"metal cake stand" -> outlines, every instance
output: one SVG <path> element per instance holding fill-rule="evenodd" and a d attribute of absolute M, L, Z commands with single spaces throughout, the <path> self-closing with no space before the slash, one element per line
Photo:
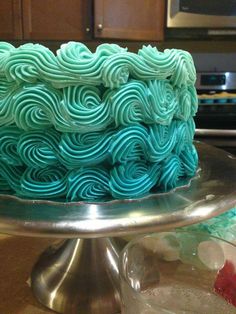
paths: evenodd
<path fill-rule="evenodd" d="M 196 146 L 200 157 L 200 170 L 198 174 L 191 182 L 184 186 L 168 193 L 154 194 L 141 199 L 92 203 L 81 202 L 75 203 L 62 203 L 58 202 L 20 199 L 10 195 L 0 195 L 0 231 L 9 234 L 40 237 L 57 237 L 65 239 L 62 244 L 48 248 L 40 257 L 33 269 L 31 277 L 31 287 L 37 299 L 43 304 L 59 313 L 74 314 L 114 314 L 120 312 L 119 299 L 119 281 L 118 262 L 119 252 L 125 242 L 120 238 L 110 238 L 137 234 L 168 230 L 178 227 L 193 224 L 218 215 L 236 206 L 236 161 L 233 156 L 222 150 L 197 142 Z"/>

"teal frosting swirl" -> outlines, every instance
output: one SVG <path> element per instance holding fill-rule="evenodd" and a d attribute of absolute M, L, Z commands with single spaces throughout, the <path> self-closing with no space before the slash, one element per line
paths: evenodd
<path fill-rule="evenodd" d="M 34 83 L 38 80 L 43 80 L 52 82 L 58 79 L 63 81 L 63 73 L 59 69 L 58 63 L 55 55 L 47 48 L 42 45 L 38 44 L 27 43 L 27 44 L 22 45 L 16 49 L 10 51 L 9 56 L 4 65 L 5 75 L 9 81 L 13 80 L 19 83 L 22 82 Z"/>
<path fill-rule="evenodd" d="M 171 154 L 164 160 L 161 166 L 161 174 L 157 185 L 162 189 L 165 191 L 167 191 L 176 187 L 180 177 L 184 176 L 184 168 L 179 157 L 175 154 Z"/>
<path fill-rule="evenodd" d="M 18 142 L 17 147 L 17 151 L 23 162 L 28 166 L 34 168 L 45 168 L 49 166 L 58 164 L 59 147 L 60 137 L 60 133 L 53 129 L 43 130 L 26 132 L 21 135 Z"/>
<path fill-rule="evenodd" d="M 78 133 L 64 133 L 61 138 L 60 145 L 59 143 L 60 151 L 60 159 L 63 165 L 65 165 L 68 169 L 75 168 L 82 166 L 95 165 L 104 161 L 108 159 L 109 155 L 109 149 L 112 138 L 114 131 L 113 129 L 109 129 L 104 132 L 91 132 L 82 134 Z"/>
<path fill-rule="evenodd" d="M 148 83 L 149 93 L 149 97 L 151 108 L 152 115 L 154 124 L 155 123 L 166 124 L 170 124 L 175 112 L 178 105 L 177 99 L 174 91 L 173 88 L 170 83 L 166 80 L 154 80 L 156 81 L 151 81 Z"/>
<path fill-rule="evenodd" d="M 111 171 L 110 187 L 112 196 L 115 198 L 133 198 L 142 196 L 148 193 L 153 186 L 155 185 L 159 178 L 161 169 L 158 163 L 153 164 L 149 164 L 142 160 L 138 161 L 133 161 L 122 164 L 114 167 Z"/>
<path fill-rule="evenodd" d="M 143 46 L 142 49 L 139 49 L 138 54 L 144 60 L 148 67 L 149 67 L 155 70 L 158 76 L 153 79 L 158 79 L 160 80 L 165 79 L 169 77 L 174 73 L 176 65 L 176 61 L 175 60 L 171 55 L 169 51 L 161 52 L 155 47 L 153 47 L 150 45 L 146 46 Z"/>
<path fill-rule="evenodd" d="M 69 79 L 63 84 L 68 87 L 68 80 L 70 85 L 75 84 L 98 85 L 102 84 L 102 71 L 103 63 L 111 56 L 121 52 L 125 52 L 127 49 L 121 47 L 115 44 L 103 44 L 99 45 L 93 54 L 83 43 L 75 42 L 70 42 L 66 44 L 63 44 L 57 52 L 57 58 L 60 69 Z M 62 83 L 59 87 L 63 87 Z"/>
<path fill-rule="evenodd" d="M 182 120 L 186 121 L 190 118 L 192 110 L 192 99 L 187 87 L 188 86 L 184 86 L 176 90 L 179 105 L 175 113 L 175 117 Z"/>
<path fill-rule="evenodd" d="M 22 133 L 22 130 L 18 129 L 17 127 L 13 125 L 13 126 L 4 127 L 0 127 L 0 160 L 10 165 L 17 166 L 23 165 L 23 163 L 17 151 L 17 145 L 20 137 Z"/>
<path fill-rule="evenodd" d="M 187 122 L 180 121 L 176 120 L 176 135 L 177 141 L 173 151 L 179 156 L 182 150 L 184 149 L 185 145 L 191 143 L 193 139 L 194 133 L 194 121 L 190 122 L 190 120 Z"/>
<path fill-rule="evenodd" d="M 102 94 L 98 87 L 91 86 L 71 86 L 64 89 L 63 92 L 63 100 L 61 105 L 64 111 L 63 118 L 69 122 L 69 128 L 65 128 L 61 125 L 58 125 L 58 129 L 61 131 L 73 132 L 79 132 L 83 133 L 91 131 L 97 131 L 106 128 L 112 121 L 110 113 L 109 103 L 106 99 L 102 100 Z"/>
<path fill-rule="evenodd" d="M 176 121 L 173 121 L 171 125 L 169 126 L 162 125 L 156 124 L 151 125 L 148 127 L 149 131 L 148 143 L 148 148 L 149 160 L 152 162 L 159 162 L 166 158 L 172 151 L 176 145 L 177 139 L 176 129 L 177 129 Z"/>
<path fill-rule="evenodd" d="M 12 93 L 16 87 L 15 83 L 11 81 L 11 82 L 8 81 L 4 78 L 0 76 L 0 101 L 5 98 L 8 94 Z"/>
<path fill-rule="evenodd" d="M 186 144 L 179 157 L 182 162 L 185 173 L 185 175 L 191 177 L 195 175 L 198 165 L 198 155 L 196 149 L 192 143 L 190 144 Z"/>
<path fill-rule="evenodd" d="M 0 163 L 0 177 L 5 187 L 6 186 L 8 185 L 11 189 L 17 193 L 18 192 L 21 190 L 20 181 L 25 169 L 24 167 L 18 166 L 9 165 L 2 161 Z"/>
<path fill-rule="evenodd" d="M 148 159 L 148 145 L 147 141 L 148 135 L 147 129 L 141 125 L 126 127 L 117 132 L 113 135 L 111 144 L 109 150 L 112 160 L 112 164 L 119 163 L 124 163 L 130 161 L 136 160 L 140 160 L 144 158 Z"/>
<path fill-rule="evenodd" d="M 178 87 L 186 85 L 194 85 L 196 80 L 196 71 L 191 54 L 186 51 L 178 49 L 167 49 L 163 52 L 175 61 L 175 69 L 173 75 L 171 75 L 170 80 L 170 81 L 173 85 L 174 86 L 178 86 Z"/>
<path fill-rule="evenodd" d="M 27 131 L 30 130 L 35 130 L 49 128 L 53 125 L 57 128 L 57 125 L 64 124 L 66 123 L 63 118 L 63 115 L 60 109 L 61 92 L 56 90 L 49 86 L 42 84 L 32 85 L 34 84 L 26 84 L 13 97 L 13 102 L 12 109 L 13 113 L 14 121 L 18 127 Z"/>
<path fill-rule="evenodd" d="M 71 171 L 68 176 L 68 189 L 66 197 L 68 200 L 75 201 L 80 199 L 87 200 L 95 200 L 104 198 L 109 195 L 109 172 L 105 168 L 99 167 L 83 167 L 76 170 Z"/>
<path fill-rule="evenodd" d="M 198 106 L 198 100 L 196 91 L 195 87 L 190 85 L 191 86 L 183 86 L 180 88 L 176 89 L 176 93 L 178 98 L 178 104 L 177 109 L 175 113 L 175 117 L 182 120 L 186 121 L 190 118 L 196 114 Z"/>
<path fill-rule="evenodd" d="M 5 126 L 10 125 L 14 123 L 14 118 L 13 111 L 14 99 L 16 91 L 14 90 L 6 94 L 6 96 L 1 99 L 0 100 L 0 126 Z"/>
<path fill-rule="evenodd" d="M 198 98 L 196 89 L 194 85 L 189 85 L 188 87 L 188 91 L 190 95 L 191 101 L 191 116 L 195 116 L 196 112 L 197 114 L 198 106 Z"/>
<path fill-rule="evenodd" d="M 144 83 L 137 81 L 131 81 L 121 87 L 116 91 L 108 95 L 108 98 L 110 98 L 111 104 L 111 114 L 115 122 L 116 126 L 122 125 L 126 126 L 132 124 L 136 124 L 140 122 L 145 122 L 146 120 L 150 122 L 151 118 L 151 114 L 149 111 L 150 106 L 149 106 L 147 94 L 147 87 Z"/>
<path fill-rule="evenodd" d="M 104 86 L 112 88 L 119 88 L 123 84 L 127 83 L 128 79 L 131 78 L 142 80 L 164 79 L 168 77 L 168 73 L 160 72 L 154 68 L 148 66 L 144 59 L 138 55 L 134 53 L 128 52 L 123 52 L 111 56 L 104 62 L 102 70 L 102 78 Z"/>
<path fill-rule="evenodd" d="M 5 42 L 0 42 L 0 76 L 4 76 L 5 78 L 5 64 L 8 60 L 10 55 L 10 52 L 16 49 L 14 46 L 9 43 Z"/>
<path fill-rule="evenodd" d="M 16 191 L 21 195 L 32 198 L 43 198 L 45 199 L 50 198 L 65 197 L 67 189 L 67 176 L 66 169 L 61 166 L 49 166 L 41 169 L 31 168 L 32 167 L 27 168 L 21 177 L 20 184 L 20 189 Z"/>
<path fill-rule="evenodd" d="M 193 61 L 192 56 L 186 51 L 178 49 L 166 49 L 163 53 L 158 51 L 157 48 L 149 46 L 143 48 L 139 50 L 138 54 L 144 59 L 147 65 L 151 68 L 156 70 L 159 75 L 153 79 L 161 79 L 170 78 L 170 82 L 175 86 L 190 85 L 195 83 L 196 79 L 196 72 Z"/>

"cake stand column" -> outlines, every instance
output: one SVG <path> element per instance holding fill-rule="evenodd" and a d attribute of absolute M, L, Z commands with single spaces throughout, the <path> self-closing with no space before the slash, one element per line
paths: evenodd
<path fill-rule="evenodd" d="M 118 261 L 119 253 L 125 244 L 125 241 L 119 238 L 100 238 L 96 239 L 78 239 L 66 240 L 61 245 L 49 247 L 40 257 L 33 269 L 31 276 L 31 286 L 34 294 L 40 303 L 59 313 L 75 314 L 115 314 L 120 312 L 119 287 L 119 282 Z"/>

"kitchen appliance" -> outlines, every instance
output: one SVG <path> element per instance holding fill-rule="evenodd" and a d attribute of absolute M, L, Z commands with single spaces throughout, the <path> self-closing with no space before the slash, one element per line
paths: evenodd
<path fill-rule="evenodd" d="M 167 0 L 167 35 L 178 36 L 178 34 L 182 36 L 192 36 L 229 35 L 236 35 L 236 0 L 229 0 L 225 1 L 217 0 L 178 0 Z"/>
<path fill-rule="evenodd" d="M 236 155 L 236 72 L 199 72 L 197 75 L 197 80 L 196 85 L 199 101 L 199 108 L 198 113 L 195 119 L 196 125 L 196 138 L 204 141 L 210 144 L 224 149 Z"/>

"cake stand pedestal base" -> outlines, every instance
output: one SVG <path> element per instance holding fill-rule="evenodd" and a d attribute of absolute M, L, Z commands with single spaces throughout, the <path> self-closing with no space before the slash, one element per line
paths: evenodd
<path fill-rule="evenodd" d="M 120 312 L 119 285 L 118 259 L 120 250 L 125 246 L 125 241 L 119 238 L 99 238 L 97 239 L 74 239 L 64 241 L 61 245 L 49 247 L 40 257 L 33 269 L 31 276 L 31 284 L 33 292 L 39 302 L 43 304 L 47 307 L 59 313 L 82 314 L 115 314 Z"/>

